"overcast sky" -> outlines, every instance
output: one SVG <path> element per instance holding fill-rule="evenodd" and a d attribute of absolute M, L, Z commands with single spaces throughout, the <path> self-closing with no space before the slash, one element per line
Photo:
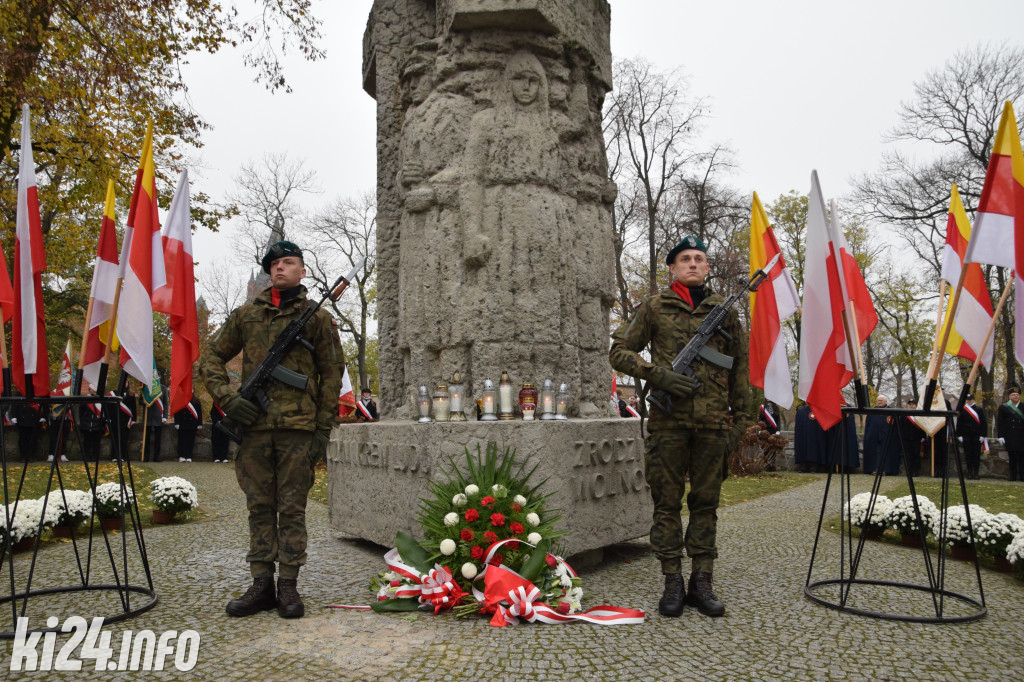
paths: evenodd
<path fill-rule="evenodd" d="M 1024 26 L 1024 2 L 1017 0 L 967 2 L 891 0 L 843 3 L 791 0 L 768 2 L 680 2 L 676 0 L 612 0 L 612 58 L 644 57 L 663 72 L 678 68 L 687 75 L 694 94 L 709 97 L 711 112 L 704 134 L 707 141 L 729 143 L 739 165 L 730 182 L 742 191 L 756 190 L 765 204 L 792 189 L 807 193 L 811 169 L 818 169 L 825 198 L 843 196 L 852 176 L 877 169 L 884 148 L 884 134 L 896 123 L 899 104 L 913 98 L 913 83 L 941 66 L 955 53 L 982 43 L 1019 43 Z M 319 0 L 314 9 L 322 20 L 327 59 L 313 63 L 290 59 L 287 77 L 294 92 L 271 94 L 252 81 L 252 73 L 242 68 L 240 53 L 228 51 L 197 59 L 185 71 L 194 107 L 214 129 L 206 134 L 202 168 L 193 173 L 193 187 L 222 199 L 242 163 L 285 151 L 318 173 L 323 194 L 308 201 L 310 209 L 337 196 L 349 196 L 375 188 L 375 102 L 361 90 L 362 37 L 372 0 Z M 195 258 L 206 265 L 225 257 L 232 229 L 226 225 L 218 236 L 201 227 L 195 237 Z"/>

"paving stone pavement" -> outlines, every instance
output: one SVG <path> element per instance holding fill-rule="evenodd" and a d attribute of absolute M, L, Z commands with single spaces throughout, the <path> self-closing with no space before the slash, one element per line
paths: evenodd
<path fill-rule="evenodd" d="M 366 583 L 383 566 L 381 546 L 335 537 L 329 527 L 326 505 L 309 504 L 310 561 L 298 580 L 308 614 L 300 620 L 282 620 L 272 611 L 241 620 L 225 615 L 224 604 L 249 584 L 244 499 L 235 482 L 232 464 L 153 464 L 161 475 L 180 474 L 197 484 L 202 508 L 210 515 L 200 522 L 146 529 L 145 540 L 160 603 L 139 617 L 106 626 L 116 647 L 126 630 L 195 630 L 201 635 L 198 663 L 188 674 L 175 670 L 170 656 L 163 672 L 9 672 L 11 640 L 0 643 L 0 677 L 90 680 L 152 679 L 373 680 L 403 679 L 586 680 L 893 680 L 897 679 L 970 680 L 1019 679 L 1024 666 L 1024 586 L 1012 577 L 981 569 L 989 614 L 980 621 L 957 624 L 918 624 L 866 618 L 821 607 L 802 595 L 826 478 L 809 474 L 809 485 L 720 510 L 716 590 L 728 606 L 725 618 L 707 619 L 688 607 L 680 619 L 661 618 L 656 611 L 662 581 L 648 545 L 641 540 L 609 548 L 601 565 L 582 570 L 586 606 L 609 604 L 644 609 L 649 614 L 643 625 L 599 626 L 584 624 L 491 627 L 485 619 L 377 614 L 325 608 L 331 603 L 368 604 L 372 597 Z M 920 550 L 868 542 L 861 565 L 861 576 L 926 583 Z M 33 588 L 66 584 L 75 561 L 69 543 L 41 551 Z M 932 603 L 904 590 L 877 590 L 854 594 L 853 601 L 862 608 L 922 613 Z M 42 619 L 48 613 L 92 615 L 85 610 L 110 608 L 80 594 L 49 605 L 32 601 Z M 839 540 L 824 533 L 813 579 L 838 578 Z M 947 563 L 946 589 L 977 597 L 973 573 L 963 563 Z M 853 491 L 868 490 L 870 478 L 853 476 Z M 949 614 L 967 611 L 955 600 L 945 601 Z M 56 641 L 57 651 L 68 639 L 63 634 Z M 26 559 L 20 554 L 15 566 L 24 568 Z"/>

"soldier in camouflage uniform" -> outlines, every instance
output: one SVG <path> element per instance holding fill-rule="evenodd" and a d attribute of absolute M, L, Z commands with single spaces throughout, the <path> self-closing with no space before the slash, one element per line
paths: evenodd
<path fill-rule="evenodd" d="M 672 415 L 663 414 L 652 408 L 646 447 L 645 475 L 655 504 L 650 539 L 665 576 L 665 590 L 658 609 L 662 615 L 678 617 L 688 602 L 705 615 L 721 616 L 725 607 L 712 590 L 713 561 L 717 557 L 716 524 L 721 486 L 727 469 L 726 459 L 749 423 L 748 358 L 744 334 L 735 309 L 731 309 L 723 328 L 730 338 L 715 334 L 708 346 L 734 359 L 731 370 L 704 361 L 694 367 L 700 384 L 671 370 L 671 362 L 715 306 L 724 302 L 724 298 L 703 285 L 710 270 L 703 242 L 690 235 L 670 250 L 666 262 L 674 280 L 672 286 L 641 302 L 632 319 L 615 330 L 610 356 L 612 367 L 672 394 Z M 684 537 L 680 515 L 687 474 L 692 486 L 686 498 L 690 518 Z M 691 559 L 690 589 L 687 593 L 680 568 L 684 550 Z M 651 362 L 638 354 L 650 344 Z"/>
<path fill-rule="evenodd" d="M 243 355 L 243 382 L 263 359 L 279 333 L 309 305 L 301 279 L 306 275 L 301 249 L 291 242 L 282 241 L 272 246 L 262 261 L 263 268 L 271 277 L 272 287 L 232 312 L 207 349 L 201 365 L 208 391 L 230 419 L 244 426 L 244 437 L 236 459 L 236 477 L 247 499 L 251 547 L 247 557 L 254 583 L 243 596 L 228 603 L 227 613 L 244 617 L 276 606 L 281 617 L 302 617 L 305 608 L 297 591 L 297 574 L 306 560 L 307 533 L 305 523 L 306 499 L 314 477 L 313 467 L 326 448 L 331 428 L 337 423 L 337 403 L 345 364 L 339 340 L 327 311 L 319 310 L 306 325 L 302 336 L 313 346 L 311 351 L 297 343 L 281 362 L 284 367 L 309 377 L 304 390 L 273 380 L 264 388 L 271 403 L 267 412 L 240 396 L 230 384 L 224 365 L 241 351 Z M 275 561 L 280 565 L 276 597 L 274 586 Z"/>

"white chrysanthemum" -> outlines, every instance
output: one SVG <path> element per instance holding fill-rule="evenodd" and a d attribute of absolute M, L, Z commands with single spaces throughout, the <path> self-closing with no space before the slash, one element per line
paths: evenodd
<path fill-rule="evenodd" d="M 959 543 L 966 544 L 971 539 L 967 523 L 967 513 L 962 504 L 946 508 L 945 528 L 947 540 L 952 543 Z M 972 526 L 976 526 L 984 517 L 989 516 L 988 512 L 978 505 L 970 504 L 969 510 Z"/>
<path fill-rule="evenodd" d="M 468 580 L 475 578 L 478 572 L 476 565 L 470 562 L 467 562 L 462 565 L 461 570 L 462 576 Z"/>
<path fill-rule="evenodd" d="M 583 593 L 582 587 L 575 587 L 567 591 L 567 597 L 570 608 L 570 613 L 574 613 L 579 610 L 580 610 Z"/>
<path fill-rule="evenodd" d="M 58 491 L 51 492 L 49 505 L 52 505 L 58 519 L 53 525 L 70 526 L 78 525 L 88 519 L 92 512 L 93 497 L 89 492 L 80 490 L 66 490 L 62 493 Z"/>
<path fill-rule="evenodd" d="M 455 495 L 452 499 L 452 504 L 457 507 L 463 507 L 467 505 L 468 499 L 466 495 L 461 493 Z"/>
<path fill-rule="evenodd" d="M 470 497 L 474 496 L 479 494 L 479 487 L 474 484 L 468 484 L 465 489 L 465 494 Z"/>
<path fill-rule="evenodd" d="M 542 540 L 542 536 L 538 533 L 534 532 L 528 535 L 527 540 L 530 544 L 537 545 Z"/>
<path fill-rule="evenodd" d="M 872 502 L 872 493 L 862 493 L 852 497 L 844 511 L 844 516 L 848 522 L 857 527 L 871 526 L 881 528 L 885 528 L 887 516 L 892 505 L 892 501 L 884 495 L 878 495 L 874 500 L 870 518 L 867 517 L 868 509 Z"/>
<path fill-rule="evenodd" d="M 893 499 L 886 520 L 886 525 L 902 534 L 917 534 L 917 514 L 914 508 L 913 497 L 909 495 Z M 926 535 L 933 532 L 938 521 L 939 510 L 927 497 L 918 495 L 917 499 L 921 520 Z"/>
<path fill-rule="evenodd" d="M 459 522 L 460 518 L 458 514 L 454 512 L 450 512 L 444 516 L 444 524 L 449 527 L 457 525 Z"/>
<path fill-rule="evenodd" d="M 1024 563 L 1024 532 L 1022 532 L 1015 536 L 1015 537 L 1008 546 L 1006 555 L 1008 560 L 1013 564 Z"/>
<path fill-rule="evenodd" d="M 527 524 L 534 527 L 538 526 L 540 523 L 540 519 L 537 513 L 532 513 L 527 514 L 526 519 Z"/>
<path fill-rule="evenodd" d="M 38 537 L 40 520 L 43 513 L 43 506 L 42 499 L 36 500 L 22 500 L 16 503 L 16 511 L 14 503 L 8 505 L 6 515 L 0 510 L 0 529 L 6 523 L 7 515 L 11 515 L 10 533 L 12 542 L 18 542 L 25 538 Z M 51 515 L 48 507 L 47 512 L 48 519 Z M 44 526 L 49 525 L 44 522 Z"/>
<path fill-rule="evenodd" d="M 506 497 L 508 493 L 508 491 L 506 487 L 500 484 L 496 484 L 492 486 L 492 492 L 493 496 L 497 499 L 502 499 Z"/>
<path fill-rule="evenodd" d="M 186 479 L 176 476 L 169 476 L 156 479 L 150 483 L 150 498 L 157 508 L 172 513 L 182 513 L 190 511 L 198 507 L 198 492 L 194 485 Z"/>
<path fill-rule="evenodd" d="M 439 547 L 440 550 L 443 555 L 448 556 L 452 555 L 456 549 L 456 544 L 454 540 L 445 538 L 447 539 L 442 540 Z"/>
<path fill-rule="evenodd" d="M 563 573 L 560 577 L 559 582 L 560 586 L 567 589 L 572 587 L 572 581 L 567 573 Z"/>
<path fill-rule="evenodd" d="M 1003 556 L 1016 536 L 1024 532 L 1024 522 L 1014 514 L 1001 513 L 993 515 L 984 515 L 976 521 L 972 513 L 973 527 L 977 549 L 987 554 L 995 556 Z"/>
<path fill-rule="evenodd" d="M 516 495 L 512 500 L 521 507 L 525 506 L 528 503 L 525 497 L 521 495 Z"/>

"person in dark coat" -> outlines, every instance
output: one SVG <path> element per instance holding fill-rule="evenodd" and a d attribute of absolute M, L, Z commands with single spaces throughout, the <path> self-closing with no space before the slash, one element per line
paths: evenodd
<path fill-rule="evenodd" d="M 174 414 L 174 422 L 178 435 L 178 462 L 192 462 L 195 439 L 197 431 L 202 428 L 202 407 L 200 402 L 193 392 L 191 399 L 188 404 Z"/>
<path fill-rule="evenodd" d="M 865 420 L 863 447 L 862 472 L 866 474 L 875 474 L 878 470 L 883 446 L 888 428 L 887 417 L 883 415 L 868 415 Z M 888 397 L 882 394 L 878 394 L 875 407 L 882 408 L 888 408 Z"/>
<path fill-rule="evenodd" d="M 229 438 L 227 434 L 217 428 L 217 424 L 225 419 L 226 416 L 223 410 L 217 403 L 213 403 L 210 414 L 211 422 L 211 432 L 210 436 L 212 449 L 213 462 L 228 462 L 229 446 Z"/>
<path fill-rule="evenodd" d="M 55 457 L 63 462 L 68 461 L 66 454 L 67 444 L 74 421 L 74 412 L 69 410 L 67 404 L 57 403 L 49 411 L 48 419 L 49 421 L 47 430 L 49 435 L 48 442 L 48 453 L 47 461 L 51 462 Z M 52 396 L 63 396 L 62 393 L 52 392 Z"/>
<path fill-rule="evenodd" d="M 842 472 L 846 472 L 859 467 L 860 462 L 855 421 L 852 414 L 847 414 L 842 421 L 838 422 L 825 432 L 826 437 L 827 451 L 822 465 L 824 470 L 828 471 L 833 462 L 837 464 Z M 846 450 L 843 449 L 843 420 L 846 424 L 845 435 Z"/>
<path fill-rule="evenodd" d="M 921 445 L 927 438 L 926 434 L 918 425 L 914 417 L 906 416 L 899 420 L 899 434 L 903 453 L 905 453 L 908 466 L 908 473 L 911 477 L 920 475 L 921 457 Z M 908 409 L 917 410 L 917 400 L 912 398 L 907 403 Z"/>
<path fill-rule="evenodd" d="M 1020 403 L 1020 386 L 1013 385 L 1008 389 L 1009 395 L 1009 401 L 999 406 L 997 413 L 996 428 L 999 441 L 1007 450 L 1009 459 L 1009 481 L 1024 480 L 1024 408 Z"/>
<path fill-rule="evenodd" d="M 127 447 L 129 430 L 134 423 L 136 415 L 136 400 L 126 385 L 124 394 L 118 404 L 104 404 L 104 413 L 110 425 L 112 434 L 117 433 L 119 439 L 116 443 L 112 441 L 111 456 L 111 461 L 116 461 L 118 452 L 123 460 L 127 460 L 129 455 Z M 110 391 L 108 395 L 113 397 L 117 395 L 114 391 Z"/>
<path fill-rule="evenodd" d="M 957 441 L 962 444 L 966 460 L 967 478 L 977 480 L 979 477 L 981 447 L 988 434 L 988 423 L 983 409 L 980 405 L 976 405 L 972 394 L 968 394 L 964 405 L 957 420 L 956 431 Z"/>
<path fill-rule="evenodd" d="M 84 403 L 79 406 L 77 424 L 82 438 L 83 460 L 90 462 L 98 462 L 102 438 L 106 430 L 106 420 L 103 414 L 102 403 Z M 94 390 L 90 386 L 89 395 L 94 395 Z"/>
<path fill-rule="evenodd" d="M 828 438 L 808 405 L 804 405 L 797 410 L 795 423 L 794 450 L 795 463 L 801 472 L 818 472 L 825 471 L 828 465 Z"/>
<path fill-rule="evenodd" d="M 379 418 L 377 406 L 372 399 L 372 393 L 369 387 L 364 387 L 361 392 L 361 397 L 356 406 L 355 416 L 357 421 L 377 421 Z"/>
<path fill-rule="evenodd" d="M 163 430 L 163 425 L 166 420 L 166 412 L 167 400 L 162 391 L 158 399 L 145 408 L 145 418 L 146 422 L 145 433 L 144 456 L 146 460 L 154 462 L 160 461 L 160 454 Z"/>
<path fill-rule="evenodd" d="M 780 412 L 777 406 L 772 401 L 766 400 L 759 407 L 758 421 L 764 423 L 767 431 L 773 435 L 779 433 L 781 428 Z"/>
<path fill-rule="evenodd" d="M 35 461 L 41 423 L 45 424 L 46 420 L 40 404 L 35 402 L 18 405 L 15 411 L 15 416 L 17 421 L 19 454 L 23 462 L 27 463 Z"/>

